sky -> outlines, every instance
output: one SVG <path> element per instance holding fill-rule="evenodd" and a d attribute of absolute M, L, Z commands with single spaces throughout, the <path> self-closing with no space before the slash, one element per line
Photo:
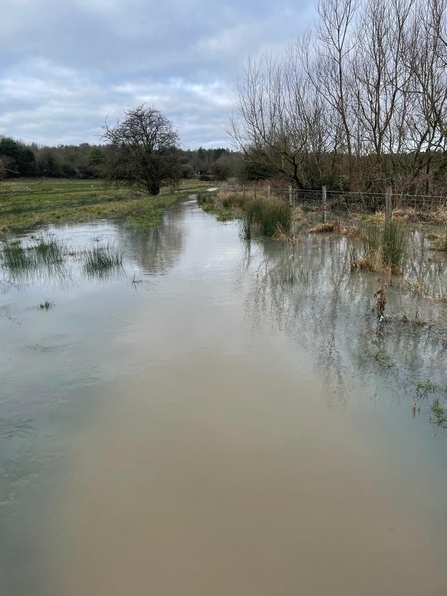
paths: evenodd
<path fill-rule="evenodd" d="M 144 103 L 161 111 L 174 125 L 179 133 L 182 147 L 194 149 L 200 147 L 232 147 L 226 131 L 226 123 L 233 104 L 237 77 L 249 57 L 255 58 L 265 51 L 277 53 L 311 25 L 314 13 L 313 0 L 155 0 L 2 0 L 0 14 L 0 134 L 27 142 L 55 146 L 63 144 L 100 143 L 102 130 L 106 117 L 112 125 L 128 109 Z"/>

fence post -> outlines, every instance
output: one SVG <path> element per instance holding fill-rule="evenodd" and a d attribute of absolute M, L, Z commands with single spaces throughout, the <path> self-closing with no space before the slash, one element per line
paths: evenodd
<path fill-rule="evenodd" d="M 269 184 L 267 187 L 267 197 L 269 201 L 271 197 L 271 188 Z"/>
<path fill-rule="evenodd" d="M 324 224 L 326 221 L 326 209 L 327 191 L 326 186 L 323 186 L 322 189 L 322 220 Z"/>
<path fill-rule="evenodd" d="M 387 225 L 390 223 L 392 214 L 392 187 L 388 187 L 386 188 L 385 197 L 385 225 Z"/>
<path fill-rule="evenodd" d="M 289 185 L 289 204 L 291 208 L 293 205 L 293 194 L 292 187 L 293 186 Z"/>

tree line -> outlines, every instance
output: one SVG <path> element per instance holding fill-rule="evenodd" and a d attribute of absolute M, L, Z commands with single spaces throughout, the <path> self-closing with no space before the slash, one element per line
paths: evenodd
<path fill-rule="evenodd" d="M 228 129 L 239 150 L 254 167 L 263 168 L 301 188 L 318 188 L 324 185 L 334 189 L 360 191 L 379 190 L 391 184 L 398 192 L 435 193 L 445 189 L 447 162 L 446 156 L 447 126 L 447 0 L 316 0 L 318 19 L 315 27 L 290 44 L 286 52 L 279 56 L 266 54 L 257 60 L 249 60 L 238 81 L 236 106 Z"/>
<path fill-rule="evenodd" d="M 119 175 L 124 181 L 132 171 L 125 172 L 122 167 L 115 169 L 120 160 L 116 145 L 109 143 L 95 145 L 84 143 L 78 145 L 40 146 L 34 143 L 29 144 L 7 137 L 0 137 L 0 180 L 12 180 L 20 177 L 31 178 L 103 179 L 109 179 L 111 171 Z M 200 148 L 193 150 L 176 148 L 174 158 L 163 162 L 162 178 L 167 178 L 175 180 L 199 178 L 213 180 L 225 180 L 229 178 L 250 176 L 250 169 L 245 170 L 242 154 L 225 148 Z"/>

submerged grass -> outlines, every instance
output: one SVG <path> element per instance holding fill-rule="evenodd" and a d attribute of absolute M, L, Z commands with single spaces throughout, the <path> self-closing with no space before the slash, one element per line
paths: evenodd
<path fill-rule="evenodd" d="M 95 276 L 100 277 L 105 276 L 116 270 L 121 270 L 123 267 L 123 250 L 110 242 L 104 245 L 96 245 L 84 251 L 81 255 L 82 268 L 85 273 L 91 277 Z"/>
<path fill-rule="evenodd" d="M 445 406 L 441 405 L 440 398 L 436 396 L 433 400 L 430 406 L 430 411 L 434 418 L 434 422 L 439 426 L 447 428 L 447 409 Z"/>
<path fill-rule="evenodd" d="M 40 236 L 33 239 L 31 243 L 25 245 L 20 241 L 3 242 L 3 246 L 0 255 L 0 262 L 2 267 L 11 272 L 19 270 L 34 269 L 42 265 L 56 265 L 62 263 L 64 258 L 65 248 L 63 243 L 55 237 L 48 237 Z"/>
<path fill-rule="evenodd" d="M 56 278 L 64 280 L 69 278 L 70 268 L 67 261 L 71 256 L 81 261 L 81 270 L 88 276 L 104 277 L 117 270 L 122 269 L 123 263 L 123 251 L 112 243 L 103 245 L 97 244 L 83 251 L 74 251 L 65 243 L 55 237 L 38 236 L 30 238 L 30 241 L 18 241 L 4 242 L 0 255 L 0 268 L 7 274 L 7 278 L 19 281 L 28 281 L 35 278 L 46 279 Z M 38 306 L 42 309 L 48 310 L 52 305 L 44 301 Z"/>
<path fill-rule="evenodd" d="M 47 300 L 38 305 L 38 308 L 41 310 L 47 311 L 53 308 L 55 304 Z"/>

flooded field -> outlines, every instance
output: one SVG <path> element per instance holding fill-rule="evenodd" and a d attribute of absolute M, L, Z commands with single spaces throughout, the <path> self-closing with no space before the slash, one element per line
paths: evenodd
<path fill-rule="evenodd" d="M 431 327 L 421 321 L 444 320 L 443 305 L 422 300 L 416 293 L 391 287 L 387 291 L 389 321 L 377 322 L 373 294 L 382 283 L 378 274 L 348 271 L 346 238 L 308 235 L 296 246 L 274 241 L 242 241 L 238 222 L 221 224 L 189 198 L 171 206 L 158 230 L 143 232 L 105 221 L 81 226 L 48 228 L 40 233 L 61 243 L 63 256 L 52 268 L 39 255 L 33 267 L 4 267 L 0 288 L 0 596 L 120 596 L 124 594 L 234 596 L 327 596 L 445 596 L 447 583 L 447 432 L 434 423 L 427 398 L 435 394 L 445 401 L 447 350 L 442 324 Z M 36 250 L 43 236 L 23 235 L 20 245 Z M 11 259 L 23 258 L 11 239 Z M 106 255 L 107 248 L 112 264 L 96 266 Z"/>

